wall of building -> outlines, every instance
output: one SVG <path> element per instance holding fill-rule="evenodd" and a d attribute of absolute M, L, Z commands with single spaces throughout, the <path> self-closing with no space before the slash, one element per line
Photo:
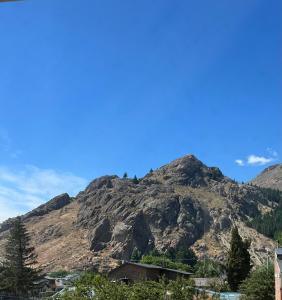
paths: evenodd
<path fill-rule="evenodd" d="M 279 266 L 278 261 L 277 255 L 275 255 L 274 270 L 275 268 L 275 300 L 282 300 L 282 294 L 281 287 L 282 289 L 281 282 L 281 271 Z"/>
<path fill-rule="evenodd" d="M 158 270 L 155 270 L 143 268 L 139 266 L 133 265 L 129 265 L 125 264 L 114 270 L 110 272 L 109 277 L 110 279 L 114 280 L 118 280 L 122 278 L 127 278 L 134 282 L 138 281 L 147 280 L 154 280 L 158 279 L 159 274 Z"/>

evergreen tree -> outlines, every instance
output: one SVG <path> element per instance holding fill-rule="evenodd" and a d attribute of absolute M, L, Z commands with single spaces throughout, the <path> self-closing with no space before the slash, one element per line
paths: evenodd
<path fill-rule="evenodd" d="M 196 275 L 199 277 L 219 277 L 225 275 L 226 272 L 225 267 L 224 265 L 214 260 L 210 259 L 206 259 L 204 260 L 198 261 L 194 268 L 195 275 Z"/>
<path fill-rule="evenodd" d="M 166 253 L 164 253 L 167 258 L 171 260 L 175 260 L 176 256 L 176 252 L 175 248 L 170 247 L 164 252 Z"/>
<path fill-rule="evenodd" d="M 149 172 L 150 174 L 153 173 L 153 169 L 151 168 Z"/>
<path fill-rule="evenodd" d="M 237 291 L 239 286 L 242 282 L 242 281 L 246 279 L 251 269 L 251 264 L 250 255 L 248 249 L 250 245 L 250 241 L 243 241 L 239 234 L 238 229 L 239 228 L 235 227 L 232 229 L 231 238 L 230 249 L 228 254 L 227 267 L 227 277 L 230 287 L 233 291 Z"/>
<path fill-rule="evenodd" d="M 128 178 L 128 175 L 126 171 L 123 176 L 124 179 Z"/>
<path fill-rule="evenodd" d="M 31 291 L 33 287 L 33 282 L 39 278 L 38 272 L 33 266 L 36 262 L 36 256 L 34 250 L 34 248 L 30 246 L 30 239 L 25 227 L 22 222 L 20 216 L 13 221 L 13 222 L 7 242 L 5 248 L 5 254 L 4 261 L 0 278 L 0 290 L 19 296 L 27 295 Z"/>
<path fill-rule="evenodd" d="M 139 182 L 139 181 L 136 175 L 135 175 L 133 179 L 133 183 L 138 184 Z"/>
<path fill-rule="evenodd" d="M 193 267 L 194 267 L 197 262 L 197 257 L 195 253 L 192 249 L 185 247 L 180 247 L 176 252 L 176 257 L 175 257 L 178 262 L 189 265 Z"/>
<path fill-rule="evenodd" d="M 151 256 L 158 257 L 162 256 L 162 253 L 155 248 L 149 252 L 150 257 Z"/>
<path fill-rule="evenodd" d="M 131 255 L 131 260 L 135 262 L 139 262 L 141 260 L 142 256 L 141 252 L 136 248 L 138 247 L 134 247 L 134 248 Z"/>
<path fill-rule="evenodd" d="M 250 275 L 247 279 L 243 281 L 242 285 L 240 286 L 240 290 L 244 296 L 242 299 L 251 300 L 274 300 L 275 291 L 274 288 L 274 269 L 273 264 L 269 266 L 262 266 L 257 269 L 253 272 Z"/>
<path fill-rule="evenodd" d="M 265 203 L 272 206 L 273 210 L 268 213 L 264 214 L 259 214 L 251 221 L 249 225 L 256 229 L 259 232 L 271 238 L 278 239 L 280 240 L 280 233 L 282 230 L 282 193 L 281 191 L 268 188 L 257 187 L 265 198 Z"/>

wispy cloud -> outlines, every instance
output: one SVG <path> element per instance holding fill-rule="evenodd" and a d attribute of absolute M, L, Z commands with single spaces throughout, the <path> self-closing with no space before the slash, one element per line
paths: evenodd
<path fill-rule="evenodd" d="M 240 159 L 236 159 L 235 162 L 236 164 L 240 166 L 244 166 L 245 165 L 244 161 Z"/>
<path fill-rule="evenodd" d="M 0 167 L 0 222 L 6 219 L 6 218 L 18 215 L 28 211 L 34 208 L 55 196 L 66 191 L 71 195 L 74 195 L 84 188 L 87 184 L 87 180 L 69 173 L 56 171 L 51 169 L 43 169 L 33 166 L 26 166 L 19 170 L 13 170 L 4 167 Z"/>
<path fill-rule="evenodd" d="M 267 148 L 267 152 L 268 154 L 267 156 L 259 155 L 252 154 L 248 156 L 244 159 L 236 159 L 235 162 L 238 166 L 263 166 L 276 160 L 278 156 L 278 153 L 274 150 L 271 148 Z"/>

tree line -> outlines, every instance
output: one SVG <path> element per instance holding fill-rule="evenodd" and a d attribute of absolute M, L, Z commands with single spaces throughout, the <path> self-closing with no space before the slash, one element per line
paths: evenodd
<path fill-rule="evenodd" d="M 249 224 L 250 226 L 254 228 L 259 232 L 266 236 L 276 240 L 282 244 L 282 193 L 281 191 L 268 188 L 259 188 L 260 190 L 272 205 L 273 209 L 271 212 L 265 214 L 261 214 L 255 217 Z"/>

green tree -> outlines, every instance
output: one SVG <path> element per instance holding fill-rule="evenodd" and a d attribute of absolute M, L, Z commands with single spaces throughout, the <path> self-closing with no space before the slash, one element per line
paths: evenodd
<path fill-rule="evenodd" d="M 136 175 L 135 175 L 133 179 L 133 183 L 136 184 L 140 183 L 139 182 L 139 181 Z"/>
<path fill-rule="evenodd" d="M 142 256 L 141 250 L 140 252 L 137 247 L 134 247 L 134 248 L 131 255 L 131 260 L 135 262 L 139 262 Z"/>
<path fill-rule="evenodd" d="M 282 230 L 279 230 L 275 232 L 274 237 L 275 241 L 277 241 L 279 245 L 282 245 Z"/>
<path fill-rule="evenodd" d="M 156 256 L 154 257 L 162 256 L 162 253 L 155 248 L 153 249 L 149 252 L 150 257 L 151 256 Z"/>
<path fill-rule="evenodd" d="M 194 267 L 197 262 L 197 257 L 195 253 L 192 249 L 185 247 L 180 247 L 176 252 L 175 258 L 178 262 L 189 265 L 193 267 Z"/>
<path fill-rule="evenodd" d="M 216 261 L 210 259 L 206 259 L 204 260 L 198 261 L 194 268 L 195 270 L 195 275 L 199 276 L 200 277 L 220 277 L 220 276 L 225 274 L 225 266 L 220 263 Z"/>
<path fill-rule="evenodd" d="M 39 270 L 34 269 L 34 265 L 36 262 L 36 256 L 34 250 L 34 248 L 30 246 L 30 238 L 24 225 L 22 222 L 20 216 L 13 221 L 9 236 L 5 248 L 5 254 L 4 261 L 1 274 L 0 285 L 0 290 L 16 295 L 27 295 L 31 291 L 34 286 L 33 282 L 39 278 Z"/>
<path fill-rule="evenodd" d="M 128 175 L 126 171 L 123 176 L 124 179 L 128 178 Z"/>
<path fill-rule="evenodd" d="M 171 298 L 169 299 L 176 300 L 190 300 L 194 299 L 194 283 L 192 280 L 188 280 L 183 278 L 176 278 L 178 279 L 174 281 L 170 281 L 167 287 L 167 289 L 171 295 Z"/>
<path fill-rule="evenodd" d="M 165 252 L 164 254 L 167 258 L 171 260 L 175 260 L 176 258 L 176 252 L 175 248 L 169 247 Z"/>
<path fill-rule="evenodd" d="M 272 205 L 270 206 L 274 209 L 268 213 L 264 214 L 257 214 L 252 221 L 249 222 L 249 225 L 256 229 L 259 232 L 271 238 L 280 240 L 281 238 L 280 232 L 282 231 L 282 193 L 281 191 L 268 188 L 257 187 L 263 196 L 265 201 L 261 204 Z"/>
<path fill-rule="evenodd" d="M 166 292 L 166 286 L 165 281 L 161 280 L 158 282 L 150 281 L 146 281 L 138 282 L 132 285 L 129 290 L 128 296 L 128 300 L 163 300 Z"/>
<path fill-rule="evenodd" d="M 244 280 L 240 288 L 241 293 L 244 295 L 243 299 L 250 300 L 275 300 L 274 279 L 274 269 L 273 264 L 269 266 L 262 266 L 252 272 L 248 278 Z"/>
<path fill-rule="evenodd" d="M 232 291 L 236 291 L 244 279 L 248 276 L 251 269 L 251 264 L 250 255 L 248 249 L 250 245 L 250 241 L 243 241 L 239 234 L 238 229 L 239 228 L 235 227 L 232 229 L 231 238 L 230 249 L 228 254 L 227 267 L 227 277 L 229 285 Z"/>

